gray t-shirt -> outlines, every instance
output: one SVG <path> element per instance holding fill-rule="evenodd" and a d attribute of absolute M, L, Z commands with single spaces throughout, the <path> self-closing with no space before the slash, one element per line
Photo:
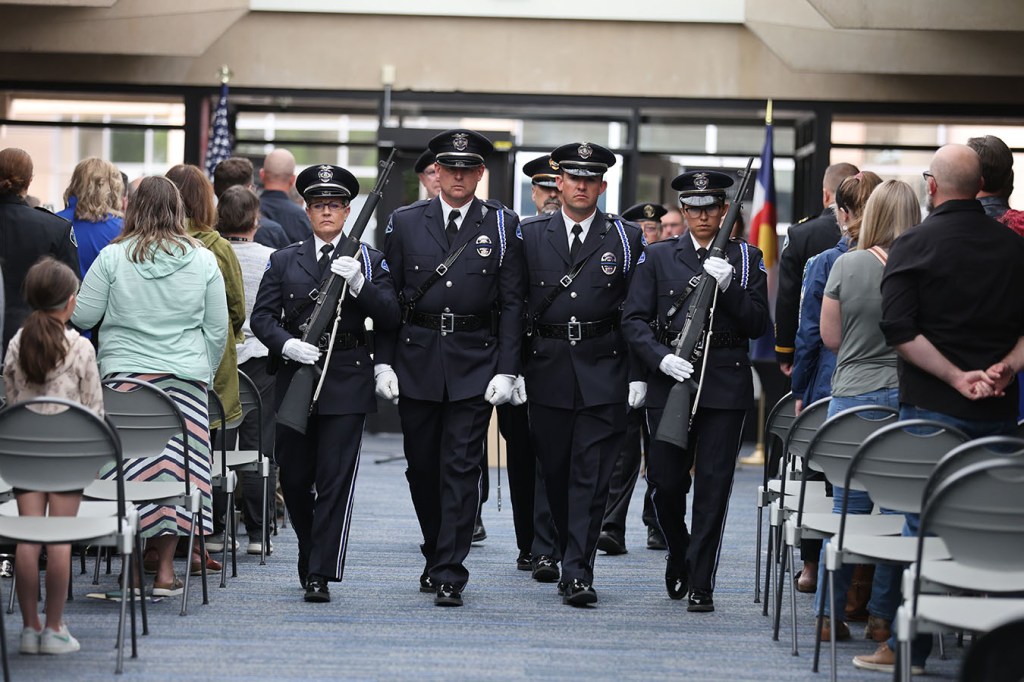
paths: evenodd
<path fill-rule="evenodd" d="M 829 275 L 824 293 L 828 298 L 839 301 L 841 309 L 841 340 L 836 367 L 832 380 L 832 395 L 837 396 L 853 396 L 882 389 L 898 387 L 896 352 L 887 345 L 879 326 L 882 315 L 882 299 L 880 287 L 884 266 L 871 251 L 856 250 L 848 252 L 837 259 Z"/>
<path fill-rule="evenodd" d="M 239 365 L 248 360 L 255 357 L 264 357 L 268 355 L 268 350 L 253 334 L 250 327 L 250 317 L 262 277 L 267 268 L 269 257 L 275 250 L 261 244 L 253 242 L 241 242 L 231 241 L 231 245 L 237 257 L 242 272 L 245 300 L 245 321 L 243 327 L 245 341 L 236 345 Z"/>

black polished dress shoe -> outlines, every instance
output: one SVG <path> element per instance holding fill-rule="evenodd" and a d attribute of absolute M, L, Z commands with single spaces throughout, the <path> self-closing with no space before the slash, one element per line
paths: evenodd
<path fill-rule="evenodd" d="M 488 536 L 480 515 L 478 515 L 475 522 L 472 539 L 472 543 L 478 543 L 484 541 Z"/>
<path fill-rule="evenodd" d="M 532 569 L 532 575 L 533 579 L 539 582 L 546 583 L 554 582 L 558 580 L 560 576 L 560 572 L 557 561 L 550 557 L 545 555 L 539 555 L 533 558 Z"/>
<path fill-rule="evenodd" d="M 463 600 L 461 595 L 462 589 L 454 584 L 448 583 L 443 583 L 437 587 L 435 595 L 435 605 L 442 606 L 463 606 Z"/>
<path fill-rule="evenodd" d="M 667 545 L 664 536 L 659 528 L 653 526 L 648 527 L 647 548 L 653 550 L 667 550 Z"/>
<path fill-rule="evenodd" d="M 566 593 L 568 587 L 568 583 L 564 581 L 559 581 L 557 585 L 557 592 L 559 596 L 564 596 Z"/>
<path fill-rule="evenodd" d="M 599 536 L 597 544 L 597 548 L 609 555 L 621 555 L 627 553 L 627 549 L 623 538 L 614 533 L 606 531 L 602 531 Z"/>
<path fill-rule="evenodd" d="M 693 589 L 689 595 L 687 611 L 694 612 L 713 612 L 715 609 L 711 590 Z"/>
<path fill-rule="evenodd" d="M 531 571 L 533 567 L 532 558 L 532 554 L 528 551 L 520 551 L 516 561 L 516 569 L 522 571 Z"/>
<path fill-rule="evenodd" d="M 432 578 L 425 572 L 419 577 L 420 592 L 427 593 L 436 593 L 436 586 Z"/>
<path fill-rule="evenodd" d="M 686 596 L 688 588 L 688 577 L 686 568 L 680 569 L 673 565 L 672 561 L 667 561 L 665 575 L 666 589 L 671 600 L 681 600 Z M 671 557 L 666 558 L 671 560 Z"/>
<path fill-rule="evenodd" d="M 590 584 L 579 579 L 573 579 L 565 585 L 563 592 L 563 604 L 579 607 L 586 606 L 597 602 L 597 597 L 596 593 Z"/>
<path fill-rule="evenodd" d="M 328 585 L 328 581 L 325 577 L 314 574 L 309 574 L 306 579 L 304 600 L 308 602 L 322 603 L 331 601 Z"/>

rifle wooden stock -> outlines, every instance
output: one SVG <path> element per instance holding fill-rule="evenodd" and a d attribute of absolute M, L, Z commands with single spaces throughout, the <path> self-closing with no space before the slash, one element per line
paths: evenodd
<path fill-rule="evenodd" d="M 696 365 L 707 349 L 703 343 L 712 322 L 713 303 L 717 282 L 714 277 L 702 271 L 699 283 L 690 296 L 691 300 L 683 326 L 674 343 L 676 354 Z M 698 386 L 693 380 L 678 382 L 670 389 L 655 438 L 681 448 L 687 448 L 688 436 L 692 409 L 691 402 L 697 394 Z M 725 249 L 734 226 L 740 213 L 742 201 L 748 190 L 752 179 L 751 169 L 752 157 L 748 162 L 739 186 L 722 224 L 711 245 L 708 256 L 725 258 Z"/>
<path fill-rule="evenodd" d="M 303 365 L 293 375 L 276 418 L 277 423 L 305 434 L 309 416 L 314 408 L 313 397 L 320 375 L 328 369 L 313 365 Z M 317 346 L 324 333 L 331 328 L 345 284 L 345 279 L 331 273 L 318 295 L 314 310 L 303 326 L 303 341 Z M 394 165 L 395 150 L 392 149 L 386 161 L 381 163 L 382 168 L 374 188 L 370 191 L 358 217 L 350 230 L 339 243 L 334 257 L 346 256 L 355 257 L 360 250 L 360 238 L 374 213 L 382 195 L 383 188 Z"/>

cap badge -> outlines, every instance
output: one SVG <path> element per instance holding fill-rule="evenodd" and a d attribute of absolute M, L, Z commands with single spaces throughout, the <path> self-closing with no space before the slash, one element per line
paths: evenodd
<path fill-rule="evenodd" d="M 588 142 L 583 142 L 579 147 L 577 151 L 579 157 L 585 160 L 591 157 L 593 153 L 592 149 Z"/>
<path fill-rule="evenodd" d="M 324 183 L 330 182 L 333 178 L 333 171 L 330 165 L 321 165 L 318 170 L 318 177 L 321 182 Z"/>
<path fill-rule="evenodd" d="M 703 191 L 707 189 L 709 185 L 709 179 L 706 173 L 698 173 L 694 175 L 694 185 L 697 190 Z"/>
<path fill-rule="evenodd" d="M 654 207 L 647 203 L 643 208 L 643 215 L 647 218 L 653 219 L 655 214 Z"/>
<path fill-rule="evenodd" d="M 557 162 L 553 159 L 549 159 L 548 163 L 551 168 L 551 169 L 556 171 L 559 170 L 559 166 Z"/>
<path fill-rule="evenodd" d="M 605 252 L 600 259 L 600 266 L 603 273 L 609 276 L 616 274 L 618 264 L 616 255 L 611 252 Z"/>
<path fill-rule="evenodd" d="M 491 254 L 493 246 L 491 239 L 486 235 L 480 235 L 476 240 L 476 250 L 479 256 L 485 258 L 489 257 Z"/>
<path fill-rule="evenodd" d="M 452 138 L 453 140 L 453 145 L 456 150 L 463 153 L 468 147 L 468 135 L 465 133 L 454 133 Z"/>

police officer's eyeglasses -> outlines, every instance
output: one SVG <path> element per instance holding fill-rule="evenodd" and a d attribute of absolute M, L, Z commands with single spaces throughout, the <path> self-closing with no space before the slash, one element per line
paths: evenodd
<path fill-rule="evenodd" d="M 315 202 L 310 205 L 310 209 L 316 212 L 320 212 L 328 209 L 333 212 L 339 211 L 348 206 L 348 204 L 340 201 L 332 201 L 328 202 Z"/>
<path fill-rule="evenodd" d="M 709 206 L 699 206 L 701 207 L 687 205 L 682 208 L 688 218 L 696 219 L 700 217 L 702 213 L 706 213 L 707 217 L 714 218 L 721 214 L 723 207 L 717 203 Z"/>

